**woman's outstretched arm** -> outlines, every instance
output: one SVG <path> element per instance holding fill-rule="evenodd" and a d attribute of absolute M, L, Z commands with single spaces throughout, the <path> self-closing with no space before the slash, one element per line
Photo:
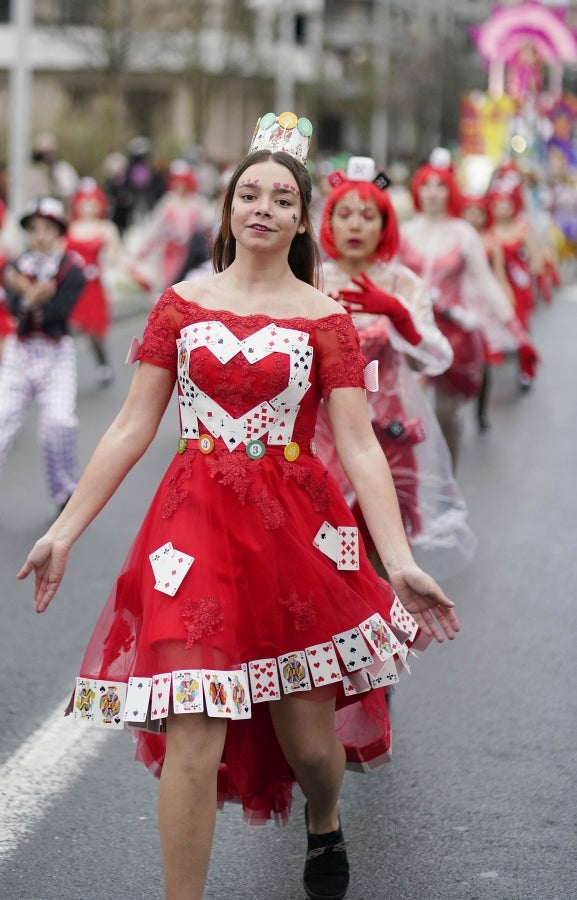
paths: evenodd
<path fill-rule="evenodd" d="M 134 376 L 124 405 L 98 444 L 69 502 L 45 535 L 37 541 L 17 575 L 20 580 L 25 578 L 33 571 L 35 575 L 34 599 L 36 612 L 42 612 L 46 609 L 61 583 L 71 547 L 108 501 L 131 469 L 144 453 L 154 437 L 173 390 L 173 377 L 167 370 L 142 362 Z"/>
<path fill-rule="evenodd" d="M 395 487 L 386 458 L 374 434 L 368 415 L 364 391 L 359 388 L 337 388 L 332 391 L 326 403 L 340 460 L 353 487 L 375 546 L 387 571 L 392 586 L 403 604 L 415 618 L 425 634 L 441 642 L 444 635 L 452 640 L 459 629 L 459 623 L 453 609 L 454 605 L 438 584 L 415 563 L 403 526 Z"/>

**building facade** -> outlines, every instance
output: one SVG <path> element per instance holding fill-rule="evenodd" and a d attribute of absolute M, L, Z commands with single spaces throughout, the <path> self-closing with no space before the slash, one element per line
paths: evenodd
<path fill-rule="evenodd" d="M 27 42 L 33 78 L 32 134 L 48 129 L 58 135 L 63 152 L 84 172 L 91 172 L 108 151 L 122 149 L 133 135 L 148 135 L 157 153 L 170 158 L 198 144 L 219 163 L 231 162 L 245 151 L 251 125 L 262 112 L 292 108 L 315 121 L 315 152 L 326 156 L 342 150 L 374 156 L 380 164 L 394 158 L 419 161 L 435 143 L 453 141 L 457 135 L 459 96 L 464 90 L 485 86 L 485 77 L 469 36 L 470 27 L 483 21 L 491 7 L 489 0 L 196 0 L 180 5 L 168 0 L 95 0 L 35 0 L 33 26 Z M 9 2 L 0 0 L 0 124 L 8 121 L 8 77 L 15 45 Z M 0 139 L 5 147 L 7 136 L 0 127 Z"/>

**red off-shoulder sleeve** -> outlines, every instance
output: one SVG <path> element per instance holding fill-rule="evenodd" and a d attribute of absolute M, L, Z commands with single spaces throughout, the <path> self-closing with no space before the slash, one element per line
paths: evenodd
<path fill-rule="evenodd" d="M 334 388 L 345 387 L 364 387 L 364 370 L 366 364 L 361 352 L 359 339 L 351 318 L 345 314 L 336 314 L 319 322 L 316 337 L 319 359 L 319 382 L 323 399 L 327 399 Z"/>
<path fill-rule="evenodd" d="M 141 346 L 136 357 L 139 361 L 149 363 L 169 370 L 175 380 L 177 373 L 177 350 L 176 341 L 180 334 L 182 315 L 175 307 L 173 301 L 174 295 L 167 291 L 160 298 L 151 312 L 145 329 Z"/>

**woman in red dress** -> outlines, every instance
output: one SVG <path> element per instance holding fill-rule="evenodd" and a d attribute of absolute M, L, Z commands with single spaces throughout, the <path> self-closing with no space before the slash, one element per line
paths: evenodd
<path fill-rule="evenodd" d="M 511 167 L 501 170 L 490 185 L 486 199 L 490 222 L 484 237 L 489 256 L 495 263 L 502 257 L 506 276 L 509 284 L 516 317 L 522 329 L 526 332 L 530 331 L 531 318 L 536 308 L 539 283 L 545 284 L 546 260 L 534 227 L 524 211 L 521 174 Z M 535 375 L 534 367 L 524 366 L 521 358 L 520 363 L 519 382 L 523 391 L 530 388 Z"/>
<path fill-rule="evenodd" d="M 170 164 L 166 192 L 162 197 L 154 210 L 146 238 L 138 253 L 139 260 L 145 260 L 153 254 L 157 260 L 158 276 L 155 280 L 163 289 L 174 282 L 183 268 L 189 249 L 191 239 L 198 231 L 210 233 L 213 226 L 214 216 L 211 205 L 198 191 L 197 179 L 192 167 L 185 160 L 175 160 Z"/>
<path fill-rule="evenodd" d="M 488 262 L 482 240 L 472 226 L 460 217 L 460 193 L 449 159 L 437 153 L 429 163 L 419 168 L 413 177 L 411 188 L 418 213 L 401 227 L 399 260 L 422 277 L 431 294 L 437 325 L 450 342 L 454 353 L 453 363 L 444 373 L 434 379 L 437 417 L 456 465 L 458 455 L 460 428 L 460 412 L 464 402 L 477 396 L 481 388 L 485 356 L 477 307 L 481 303 L 502 322 L 508 322 L 513 316 L 510 302 L 492 272 Z"/>
<path fill-rule="evenodd" d="M 67 237 L 67 248 L 77 253 L 83 261 L 86 286 L 72 314 L 71 325 L 88 336 L 97 364 L 96 375 L 99 385 L 104 387 L 112 382 L 114 375 L 106 344 L 106 339 L 110 325 L 110 306 L 108 292 L 105 282 L 106 268 L 112 266 L 120 266 L 124 268 L 129 278 L 146 287 L 134 264 L 130 261 L 125 253 L 117 226 L 106 217 L 107 201 L 103 192 L 94 179 L 87 178 L 82 180 L 71 202 L 71 220 Z"/>
<path fill-rule="evenodd" d="M 415 564 L 405 537 L 390 472 L 368 418 L 363 379 L 364 364 L 353 323 L 339 305 L 313 287 L 319 261 L 310 221 L 311 182 L 303 161 L 312 129 L 308 121 L 288 113 L 263 117 L 249 154 L 237 167 L 224 198 L 221 228 L 215 244 L 216 275 L 168 288 L 152 311 L 138 355 L 139 364 L 125 404 L 102 439 L 65 510 L 30 553 L 18 577 L 36 572 L 35 609 L 44 612 L 62 580 L 69 551 L 151 442 L 177 383 L 180 426 L 178 446 L 87 647 L 78 684 L 83 706 L 76 717 L 111 729 L 129 723 L 138 730 L 138 755 L 160 778 L 159 818 L 167 900 L 202 900 L 218 800 L 241 799 L 247 820 L 287 819 L 292 783 L 297 780 L 307 799 L 308 854 L 304 874 L 305 891 L 311 900 L 345 896 L 350 875 L 339 818 L 339 794 L 347 756 L 355 766 L 375 766 L 386 757 L 389 727 L 382 684 L 400 667 L 410 642 L 455 636 L 458 624 L 452 604 L 436 583 Z M 355 487 L 368 528 L 389 572 L 391 585 L 377 577 L 361 544 L 349 507 L 311 445 L 319 402 L 324 395 L 342 461 Z M 125 700 L 117 715 L 104 725 L 100 700 L 111 688 Z M 86 688 L 94 694 L 90 717 L 86 715 Z"/>

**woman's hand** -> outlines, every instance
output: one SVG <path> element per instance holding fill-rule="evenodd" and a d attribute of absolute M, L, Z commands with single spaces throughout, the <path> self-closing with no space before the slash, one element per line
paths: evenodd
<path fill-rule="evenodd" d="M 37 541 L 16 577 L 23 580 L 34 570 L 35 576 L 34 596 L 35 602 L 35 611 L 40 613 L 45 611 L 56 592 L 63 578 L 70 548 L 67 543 L 50 538 L 46 535 Z"/>
<path fill-rule="evenodd" d="M 358 278 L 352 278 L 353 283 L 361 290 L 343 290 L 338 294 L 343 306 L 349 313 L 361 311 L 373 314 L 388 316 L 398 333 L 409 343 L 415 346 L 421 342 L 422 337 L 415 326 L 410 312 L 398 298 L 382 290 L 363 272 Z"/>
<path fill-rule="evenodd" d="M 444 640 L 443 634 L 450 640 L 454 639 L 460 627 L 457 617 L 454 611 L 454 604 L 444 593 L 435 580 L 420 569 L 417 565 L 413 564 L 400 570 L 388 573 L 391 585 L 408 612 L 414 617 L 424 634 L 440 642 Z"/>

